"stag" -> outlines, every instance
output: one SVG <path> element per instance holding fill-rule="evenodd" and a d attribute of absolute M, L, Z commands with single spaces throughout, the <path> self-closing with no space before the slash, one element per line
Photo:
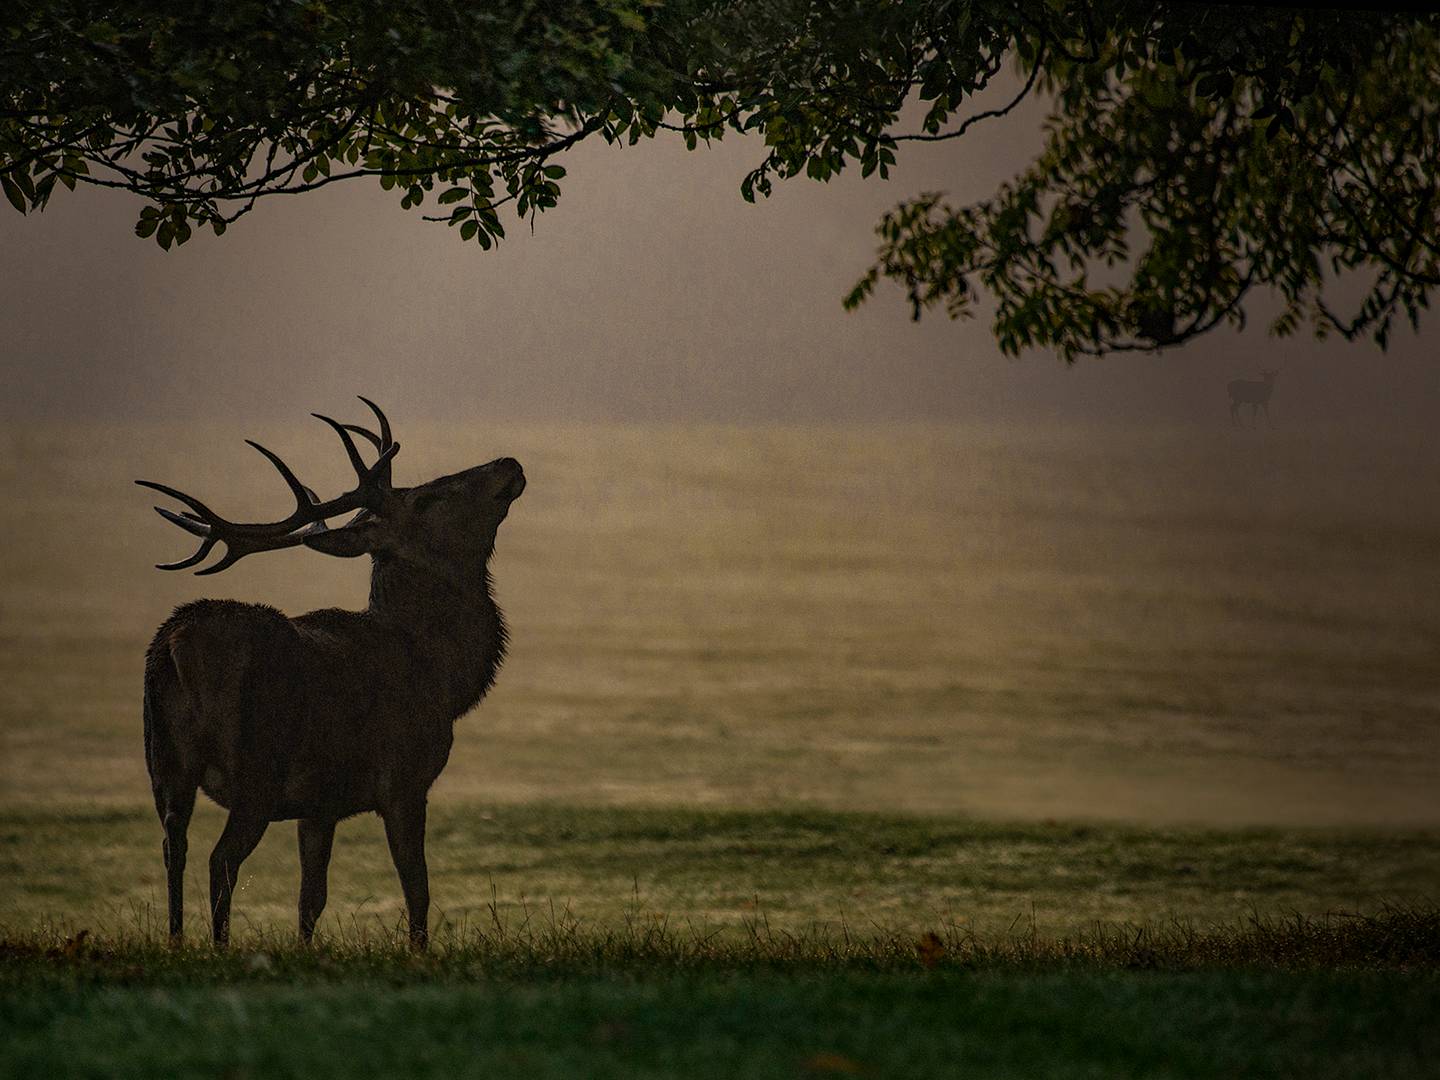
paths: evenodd
<path fill-rule="evenodd" d="M 1261 371 L 1262 380 L 1252 380 L 1236 379 L 1229 382 L 1227 388 L 1230 401 L 1230 410 L 1233 424 L 1240 425 L 1240 406 L 1248 403 L 1252 408 L 1252 423 L 1256 420 L 1259 412 L 1263 411 L 1268 424 L 1270 419 L 1268 411 L 1268 402 L 1272 396 L 1277 370 Z"/>
<path fill-rule="evenodd" d="M 151 481 L 136 481 L 183 504 L 182 513 L 156 506 L 159 515 L 201 540 L 195 555 L 157 568 L 177 571 L 202 564 L 217 543 L 225 546 L 222 558 L 196 574 L 216 574 L 249 554 L 299 546 L 341 558 L 371 556 L 370 602 L 364 611 L 325 609 L 291 618 L 264 604 L 203 599 L 180 606 L 159 628 L 147 652 L 144 685 L 144 745 L 156 809 L 163 826 L 170 938 L 181 941 L 188 824 L 200 789 L 229 813 L 209 863 L 212 937 L 218 946 L 228 943 L 232 897 L 240 867 L 272 822 L 296 819 L 301 870 L 298 932 L 308 943 L 326 903 L 328 866 L 337 822 L 366 811 L 379 813 L 404 896 L 412 946 L 426 946 L 429 897 L 425 844 L 427 793 L 449 758 L 455 721 L 478 703 L 493 683 L 505 652 L 507 629 L 493 597 L 489 563 L 499 526 L 526 485 L 522 468 L 513 458 L 503 458 L 408 489 L 391 485 L 391 463 L 400 448 L 380 407 L 361 397 L 374 414 L 379 431 L 314 414 L 336 431 L 357 477 L 354 489 L 322 502 L 273 451 L 247 439 L 279 472 L 297 503 L 287 518 L 269 523 L 231 522 L 185 492 Z M 374 446 L 375 460 L 367 465 L 352 434 Z M 327 528 L 327 520 L 354 512 L 342 525 Z"/>

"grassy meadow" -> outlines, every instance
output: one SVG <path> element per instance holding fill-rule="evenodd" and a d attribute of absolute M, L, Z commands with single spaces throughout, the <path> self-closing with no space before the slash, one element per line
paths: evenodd
<path fill-rule="evenodd" d="M 787 934 L 846 926 L 857 933 L 914 931 L 954 925 L 989 938 L 1022 926 L 1053 938 L 1077 934 L 1101 925 L 1225 924 L 1250 915 L 1322 917 L 1331 912 L 1377 913 L 1387 904 L 1423 906 L 1440 896 L 1440 835 L 1321 830 L 1154 828 L 1109 824 L 995 823 L 962 819 L 792 810 L 763 811 L 456 804 L 435 800 L 427 837 L 435 920 L 458 929 L 564 914 L 586 927 L 606 927 L 635 917 L 733 934 L 757 919 Z M 164 929 L 164 874 L 153 810 L 22 810 L 0 815 L 0 860 L 7 886 L 0 904 L 0 923 L 12 931 L 46 927 L 65 937 L 85 928 L 101 936 L 156 936 Z M 403 907 L 378 819 L 368 815 L 341 825 L 332 864 L 329 908 L 320 928 L 331 935 L 386 935 L 402 923 Z M 236 926 L 266 938 L 293 932 L 298 881 L 294 825 L 278 823 L 243 867 L 236 894 Z M 204 938 L 205 855 L 218 834 L 223 815 L 207 806 L 193 824 L 187 883 L 191 937 Z"/>
<path fill-rule="evenodd" d="M 1425 1076 L 1439 1047 L 1429 1021 L 1440 1002 L 1440 575 L 1440 446 L 1403 433 L 882 427 L 777 429 L 411 427 L 396 415 L 401 484 L 513 453 L 531 482 L 502 531 L 494 572 L 515 642 L 493 695 L 459 725 L 451 765 L 433 792 L 429 850 L 437 946 L 419 960 L 398 946 L 402 904 L 378 823 L 367 816 L 341 826 L 318 949 L 296 948 L 294 826 L 277 823 L 241 872 L 230 955 L 203 945 L 204 865 L 222 816 L 203 802 L 191 831 L 188 947 L 163 949 L 163 864 L 140 751 L 139 676 L 147 636 L 175 604 L 203 594 L 266 601 L 291 611 L 364 602 L 364 567 L 299 551 L 256 557 L 204 581 L 149 569 L 184 547 L 130 479 L 159 479 L 199 494 L 223 513 L 260 518 L 284 506 L 284 488 L 240 438 L 259 437 L 321 490 L 344 482 L 346 466 L 325 432 L 275 421 L 241 429 L 140 425 L 85 432 L 23 425 L 0 434 L 5 526 L 0 605 L 0 1076 L 402 1076 Z"/>
<path fill-rule="evenodd" d="M 234 947 L 216 954 L 194 916 L 185 949 L 165 946 L 154 826 L 141 811 L 25 812 L 4 817 L 0 837 L 13 890 L 0 923 L 0 1075 L 316 1077 L 347 1076 L 707 1077 L 1204 1076 L 1425 1077 L 1440 1049 L 1440 913 L 1431 900 L 1440 877 L 1440 839 L 1421 833 L 984 823 L 964 819 L 807 811 L 580 808 L 535 805 L 437 808 L 431 831 L 432 887 L 441 917 L 430 953 L 410 954 L 379 830 L 366 818 L 341 830 L 330 905 L 313 948 L 298 947 L 293 928 L 296 875 L 289 830 L 275 829 L 243 871 Z M 44 868 L 27 867 L 7 856 L 22 847 L 54 853 Z M 64 909 L 87 912 L 81 921 L 54 919 Z"/>

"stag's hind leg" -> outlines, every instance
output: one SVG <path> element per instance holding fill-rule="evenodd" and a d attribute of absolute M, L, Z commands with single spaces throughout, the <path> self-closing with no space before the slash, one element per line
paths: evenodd
<path fill-rule="evenodd" d="M 199 787 L 199 772 L 184 735 L 194 721 L 180 692 L 177 672 L 167 654 L 153 645 L 147 657 L 143 705 L 145 761 L 150 778 L 155 807 L 164 833 L 162 852 L 166 869 L 169 934 L 172 943 L 179 944 L 183 937 L 183 895 L 188 843 L 187 834 Z"/>
<path fill-rule="evenodd" d="M 268 826 L 268 821 L 262 818 L 245 816 L 232 811 L 211 856 L 210 863 L 210 886 L 213 940 L 217 946 L 227 946 L 229 938 L 231 901 L 240 866 L 258 844 Z"/>
<path fill-rule="evenodd" d="M 316 924 L 326 905 L 328 866 L 330 860 L 336 823 L 332 821 L 302 819 L 297 822 L 298 843 L 301 865 L 301 884 L 299 902 L 299 932 L 303 942 L 310 942 Z"/>
<path fill-rule="evenodd" d="M 196 800 L 197 788 L 192 786 L 185 790 L 156 790 L 156 807 L 165 833 L 162 848 L 167 877 L 167 891 L 169 934 L 172 943 L 179 944 L 183 938 L 183 908 L 184 876 L 188 846 L 188 827 Z"/>

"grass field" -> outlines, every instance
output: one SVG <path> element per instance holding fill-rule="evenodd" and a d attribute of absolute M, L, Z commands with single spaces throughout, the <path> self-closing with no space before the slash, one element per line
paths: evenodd
<path fill-rule="evenodd" d="M 297 948 L 291 918 L 297 879 L 289 832 L 276 828 L 244 869 L 234 949 L 214 954 L 195 916 L 185 950 L 165 948 L 156 826 L 147 810 L 28 810 L 0 816 L 5 882 L 0 978 L 0 1075 L 167 1076 L 776 1076 L 1428 1076 L 1440 1044 L 1432 1020 L 1440 1001 L 1440 838 L 1428 833 L 1164 829 L 1088 824 L 1013 824 L 866 814 L 438 805 L 431 830 L 432 887 L 442 919 L 429 956 L 405 951 L 397 892 L 374 821 L 360 818 L 343 828 L 318 949 Z M 211 812 L 197 820 L 196 853 L 219 822 Z M 192 912 L 204 904 L 199 873 L 191 874 Z"/>
<path fill-rule="evenodd" d="M 431 815 L 428 850 L 436 915 L 456 927 L 490 923 L 495 906 L 508 921 L 561 909 L 588 925 L 608 926 L 637 913 L 721 929 L 763 916 L 776 929 L 795 931 L 843 921 L 860 930 L 928 927 L 952 922 L 987 935 L 1030 923 L 1047 936 L 1073 934 L 1094 926 L 1188 920 L 1202 925 L 1230 922 L 1247 914 L 1320 916 L 1333 911 L 1369 913 L 1386 903 L 1424 904 L 1440 897 L 1440 836 L 1427 832 L 1158 828 L 1103 824 L 1019 823 L 1006 825 L 960 819 L 819 811 L 716 811 L 548 806 L 479 806 L 435 801 Z M 149 934 L 165 920 L 159 825 L 151 808 L 84 810 L 41 809 L 0 812 L 0 925 L 20 931 L 48 924 L 63 932 Z M 403 910 L 379 822 L 367 815 L 341 825 L 331 872 L 330 906 L 322 932 L 384 932 L 398 924 Z M 293 825 L 275 825 L 243 869 L 236 895 L 236 925 L 264 935 L 293 929 L 298 877 Z M 203 802 L 193 825 L 187 888 L 192 936 L 203 933 L 206 857 L 222 816 Z"/>

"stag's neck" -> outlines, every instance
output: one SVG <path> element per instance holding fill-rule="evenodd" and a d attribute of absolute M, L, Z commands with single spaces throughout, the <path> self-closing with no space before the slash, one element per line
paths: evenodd
<path fill-rule="evenodd" d="M 492 684 L 504 656 L 508 634 L 502 614 L 493 597 L 491 577 L 487 566 L 470 582 L 433 573 L 401 563 L 377 560 L 373 568 L 368 613 L 375 621 L 395 628 L 407 640 L 409 649 L 435 669 L 436 675 L 449 687 L 454 712 L 457 716 L 477 703 Z"/>

